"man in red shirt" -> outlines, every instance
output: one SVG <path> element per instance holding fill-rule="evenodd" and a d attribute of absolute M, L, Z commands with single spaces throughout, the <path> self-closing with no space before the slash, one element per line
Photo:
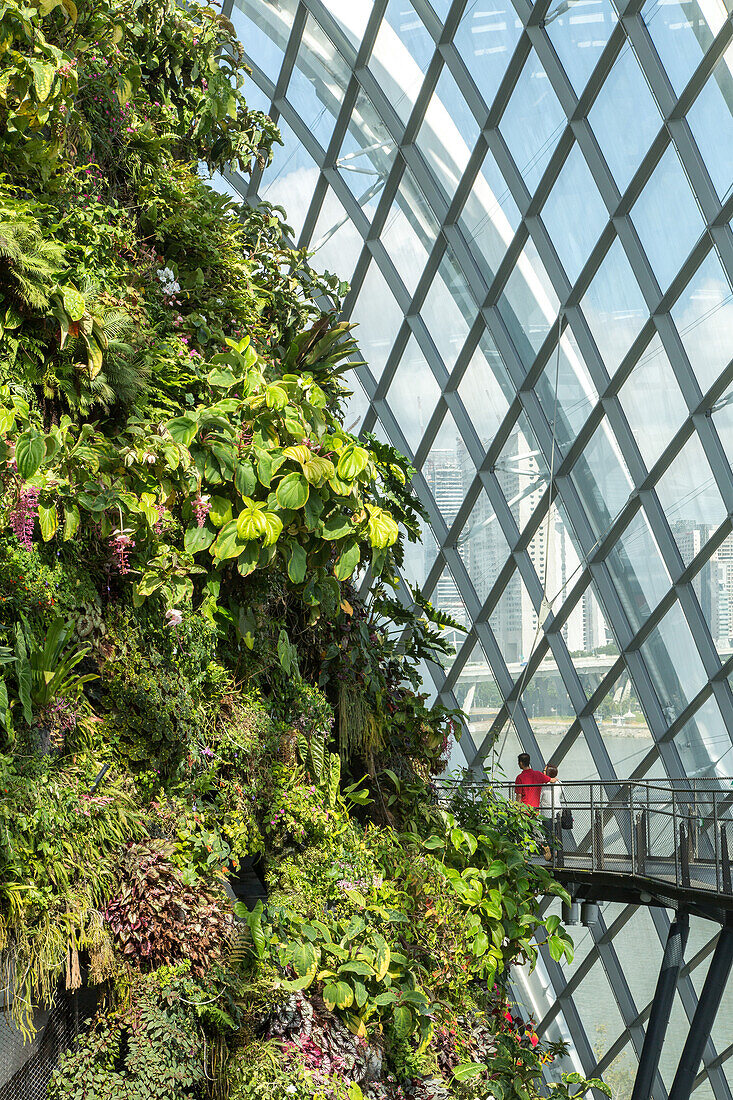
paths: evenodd
<path fill-rule="evenodd" d="M 529 808 L 538 809 L 540 805 L 541 786 L 549 782 L 549 777 L 544 773 L 530 768 L 530 754 L 523 753 L 518 756 L 518 763 L 521 770 L 515 780 L 515 799 Z"/>

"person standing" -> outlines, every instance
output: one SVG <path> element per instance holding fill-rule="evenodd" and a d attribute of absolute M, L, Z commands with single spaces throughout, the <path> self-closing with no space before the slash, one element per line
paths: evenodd
<path fill-rule="evenodd" d="M 547 774 L 531 768 L 530 754 L 522 753 L 518 757 L 518 764 L 521 769 L 515 780 L 515 799 L 529 808 L 539 809 L 541 792 L 544 786 L 549 780 Z"/>
<path fill-rule="evenodd" d="M 551 860 L 550 845 L 555 841 L 561 847 L 563 807 L 565 801 L 561 782 L 558 778 L 558 768 L 552 765 L 548 765 L 545 773 L 548 778 L 548 783 L 542 787 L 540 794 L 540 811 L 547 840 L 544 852 L 546 860 Z"/>

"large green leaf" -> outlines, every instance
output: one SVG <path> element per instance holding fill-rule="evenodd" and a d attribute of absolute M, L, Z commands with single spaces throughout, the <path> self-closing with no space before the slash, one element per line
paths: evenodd
<path fill-rule="evenodd" d="M 297 472 L 293 472 L 284 476 L 277 486 L 276 493 L 277 500 L 281 507 L 296 510 L 302 508 L 308 499 L 310 489 L 309 484 L 304 475 Z"/>
<path fill-rule="evenodd" d="M 397 524 L 389 513 L 375 505 L 366 505 L 369 513 L 368 524 L 368 531 L 370 542 L 375 548 L 384 549 L 394 544 L 398 538 L 399 532 Z"/>
<path fill-rule="evenodd" d="M 393 1020 L 395 1034 L 399 1038 L 406 1038 L 410 1036 L 414 1030 L 414 1017 L 409 1007 L 400 1004 L 395 1010 Z"/>
<path fill-rule="evenodd" d="M 280 385 L 274 383 L 267 386 L 265 392 L 265 398 L 267 406 L 274 409 L 279 410 L 283 409 L 288 403 L 288 395 L 286 390 Z"/>
<path fill-rule="evenodd" d="M 354 532 L 353 526 L 349 517 L 340 512 L 332 515 L 324 522 L 321 534 L 325 538 L 329 540 L 338 540 Z"/>
<path fill-rule="evenodd" d="M 195 554 L 209 547 L 216 537 L 216 533 L 210 526 L 206 525 L 199 527 L 194 525 L 186 530 L 184 537 L 184 548 L 188 553 Z"/>
<path fill-rule="evenodd" d="M 369 454 L 364 448 L 354 444 L 350 444 L 344 449 L 339 458 L 337 469 L 338 476 L 347 481 L 351 481 L 361 473 L 366 467 L 369 461 Z"/>
<path fill-rule="evenodd" d="M 486 1065 L 481 1063 L 469 1062 L 457 1064 L 452 1070 L 453 1077 L 457 1080 L 461 1082 L 468 1080 L 486 1071 Z"/>
<path fill-rule="evenodd" d="M 78 322 L 83 317 L 86 308 L 84 296 L 75 288 L 71 286 L 65 286 L 61 291 L 63 306 L 71 321 Z"/>
<path fill-rule="evenodd" d="M 45 542 L 49 542 L 55 535 L 58 525 L 58 516 L 55 504 L 48 506 L 38 505 L 38 516 L 42 537 Z"/>
<path fill-rule="evenodd" d="M 267 511 L 265 515 L 266 535 L 264 541 L 264 546 L 270 546 L 276 543 L 283 528 L 283 524 L 280 518 L 275 513 Z"/>
<path fill-rule="evenodd" d="M 331 1010 L 335 1007 L 341 1009 L 347 1008 L 352 1005 L 354 998 L 352 986 L 343 981 L 336 981 L 338 982 L 329 983 L 324 986 L 322 995 L 325 1004 Z"/>
<path fill-rule="evenodd" d="M 378 981 L 382 981 L 387 973 L 391 959 L 391 955 L 389 946 L 383 936 L 374 933 L 373 940 L 376 950 L 374 965 L 375 975 Z"/>
<path fill-rule="evenodd" d="M 65 506 L 64 511 L 63 541 L 68 541 L 73 538 L 80 524 L 80 515 L 78 507 L 74 504 Z"/>
<path fill-rule="evenodd" d="M 306 576 L 307 560 L 306 550 L 298 543 L 293 543 L 291 549 L 287 567 L 289 579 L 295 584 L 301 584 Z"/>
<path fill-rule="evenodd" d="M 196 434 L 198 424 L 196 420 L 187 416 L 182 416 L 173 419 L 167 423 L 167 428 L 174 441 L 185 446 L 189 446 Z"/>
<path fill-rule="evenodd" d="M 233 558 L 238 557 L 244 548 L 245 542 L 239 537 L 238 530 L 238 521 L 232 520 L 226 526 L 222 528 L 217 538 L 213 548 L 213 552 L 215 557 L 220 560 L 227 560 Z"/>
<path fill-rule="evenodd" d="M 251 497 L 255 491 L 257 480 L 253 464 L 248 460 L 238 462 L 235 474 L 235 484 L 237 489 L 241 496 Z"/>
<path fill-rule="evenodd" d="M 28 61 L 28 65 L 32 72 L 34 85 L 37 97 L 42 102 L 46 101 L 52 89 L 56 73 L 56 67 L 52 64 L 33 59 Z"/>
<path fill-rule="evenodd" d="M 43 458 L 45 449 L 45 436 L 40 432 L 30 427 L 19 436 L 16 442 L 15 455 L 18 471 L 23 480 L 28 480 L 36 473 Z"/>
<path fill-rule="evenodd" d="M 247 541 L 259 538 L 267 534 L 267 528 L 264 505 L 255 505 L 253 501 L 248 501 L 245 508 L 240 512 L 236 522 L 236 529 L 241 540 Z"/>
<path fill-rule="evenodd" d="M 211 505 L 209 513 L 209 518 L 216 527 L 222 527 L 232 519 L 232 506 L 230 501 L 226 498 L 222 496 L 213 496 L 211 500 Z"/>
<path fill-rule="evenodd" d="M 336 563 L 334 567 L 334 575 L 340 581 L 345 581 L 351 576 L 359 563 L 360 559 L 360 551 L 357 543 L 353 542 L 345 547 Z"/>

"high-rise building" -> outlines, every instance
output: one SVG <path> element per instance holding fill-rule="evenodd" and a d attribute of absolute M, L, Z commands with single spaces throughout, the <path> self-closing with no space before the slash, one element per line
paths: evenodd
<path fill-rule="evenodd" d="M 419 472 L 414 482 L 431 519 L 422 547 L 404 566 L 436 603 L 459 610 L 466 624 L 449 678 L 433 668 L 435 693 L 450 705 L 459 697 L 472 713 L 460 749 L 471 766 L 493 751 L 508 772 L 521 746 L 568 778 L 723 777 L 733 773 L 733 470 L 733 229 L 733 24 L 724 0 L 499 0 L 492 5 L 442 0 L 225 0 L 252 70 L 250 102 L 272 114 L 285 141 L 271 168 L 245 179 L 232 172 L 220 185 L 249 199 L 284 203 L 297 244 L 312 249 L 314 264 L 352 283 L 345 307 L 367 365 L 356 370 L 349 424 L 388 439 L 412 457 Z M 583 942 L 575 965 L 562 969 L 545 956 L 528 996 L 548 1035 L 570 1040 L 573 1065 L 587 1073 L 608 1072 L 617 1100 L 627 1100 L 669 923 L 665 911 L 635 910 L 611 904 Z M 653 1100 L 664 1100 L 709 959 L 710 928 L 693 920 L 691 961 L 680 982 Z M 712 1027 L 694 1097 L 731 1100 L 732 1002 Z"/>

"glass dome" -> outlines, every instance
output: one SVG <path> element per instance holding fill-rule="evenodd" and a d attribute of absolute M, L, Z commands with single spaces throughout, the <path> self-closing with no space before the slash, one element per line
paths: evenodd
<path fill-rule="evenodd" d="M 313 252 L 313 264 L 352 283 L 346 306 L 368 366 L 358 368 L 348 420 L 354 430 L 373 431 L 410 455 L 418 472 L 414 483 L 431 520 L 422 545 L 407 554 L 405 576 L 466 626 L 450 668 L 426 670 L 437 696 L 468 711 L 470 724 L 454 754 L 454 763 L 512 772 L 520 748 L 572 780 L 733 775 L 733 477 L 729 457 L 733 450 L 733 25 L 722 0 L 539 0 L 236 0 L 223 6 L 237 29 L 252 71 L 249 100 L 277 120 L 285 143 L 269 169 L 246 180 L 232 173 L 221 184 L 246 197 L 285 205 L 295 241 Z M 599 925 L 582 933 L 574 966 L 562 969 L 547 957 L 521 994 L 551 1036 L 570 1038 L 573 1062 L 587 1073 L 606 1072 L 620 1100 L 629 1093 L 669 920 L 666 912 L 608 905 Z M 665 1095 L 709 959 L 711 926 L 695 921 L 654 1099 Z M 733 1052 L 733 994 L 709 1041 L 695 1096 L 732 1100 L 725 1059 Z"/>

